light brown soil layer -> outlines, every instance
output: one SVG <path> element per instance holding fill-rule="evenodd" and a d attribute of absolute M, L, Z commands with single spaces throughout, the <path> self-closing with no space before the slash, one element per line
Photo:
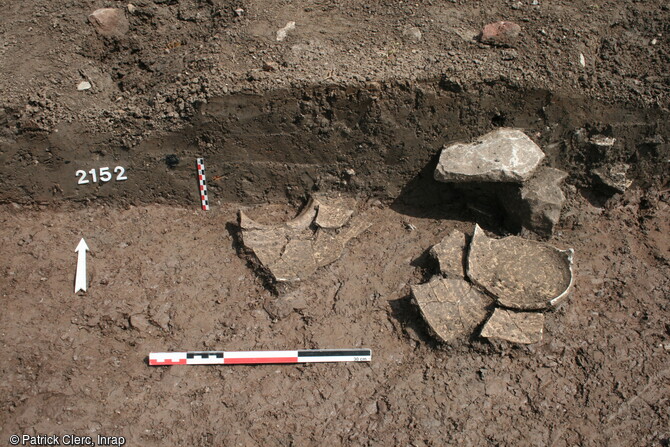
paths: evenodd
<path fill-rule="evenodd" d="M 306 301 L 295 310 L 282 308 L 236 251 L 234 205 L 216 206 L 209 212 L 158 206 L 122 208 L 101 207 L 54 210 L 19 210 L 7 205 L 0 212 L 0 236 L 3 243 L 0 332 L 0 438 L 20 432 L 125 435 L 131 445 L 549 445 L 664 445 L 670 435 L 667 407 L 670 386 L 668 313 L 670 208 L 668 193 L 640 195 L 634 191 L 604 208 L 596 208 L 580 195 L 572 196 L 567 219 L 550 243 L 575 249 L 577 279 L 574 294 L 557 311 L 548 314 L 543 342 L 526 348 L 493 345 L 476 338 L 469 344 L 437 346 L 409 298 L 410 285 L 422 282 L 431 274 L 425 251 L 455 227 L 471 233 L 473 222 L 450 220 L 416 210 L 369 206 L 362 212 L 374 225 L 346 250 L 342 258 L 299 287 Z M 371 364 L 148 367 L 145 361 L 149 352 L 171 350 L 215 350 L 292 349 L 299 348 L 369 347 L 374 350 Z M 73 295 L 74 247 L 82 235 L 91 247 L 89 292 L 84 295 Z"/>

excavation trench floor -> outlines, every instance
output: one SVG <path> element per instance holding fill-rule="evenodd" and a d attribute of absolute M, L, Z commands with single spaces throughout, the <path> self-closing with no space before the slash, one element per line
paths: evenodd
<path fill-rule="evenodd" d="M 480 339 L 452 347 L 436 344 L 409 298 L 410 285 L 423 282 L 432 273 L 425 251 L 455 227 L 471 234 L 473 221 L 436 218 L 434 210 L 414 210 L 370 202 L 360 211 L 373 225 L 334 262 L 300 285 L 301 305 L 288 307 L 267 290 L 245 259 L 239 256 L 235 226 L 237 205 L 215 205 L 210 212 L 162 206 L 118 208 L 102 207 L 29 210 L 10 205 L 0 208 L 0 236 L 3 248 L 0 270 L 0 357 L 0 439 L 16 433 L 126 436 L 129 445 L 454 445 L 471 446 L 494 445 L 660 445 L 668 440 L 670 373 L 668 234 L 670 217 L 667 193 L 630 193 L 598 209 L 578 194 L 572 195 L 566 216 L 551 244 L 575 249 L 576 286 L 573 295 L 556 311 L 548 314 L 543 342 L 526 348 L 492 344 Z M 177 350 L 281 350 L 303 348 L 370 347 L 373 351 L 372 363 L 292 365 L 148 367 L 145 361 L 149 352 Z M 74 295 L 75 246 L 83 235 L 89 244 L 89 289 L 85 295 Z"/>

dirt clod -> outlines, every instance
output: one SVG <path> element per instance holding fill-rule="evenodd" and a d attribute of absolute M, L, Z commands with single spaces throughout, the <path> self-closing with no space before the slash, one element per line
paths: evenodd
<path fill-rule="evenodd" d="M 150 326 L 150 324 L 145 316 L 143 315 L 135 314 L 137 315 L 132 315 L 130 318 L 130 323 L 133 328 L 141 332 L 143 332 L 147 330 Z"/>
<path fill-rule="evenodd" d="M 180 162 L 180 161 L 179 157 L 175 154 L 167 154 L 165 158 L 165 162 L 169 168 L 175 168 Z"/>

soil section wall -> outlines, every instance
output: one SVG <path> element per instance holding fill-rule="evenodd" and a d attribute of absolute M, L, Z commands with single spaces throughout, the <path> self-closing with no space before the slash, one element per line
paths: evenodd
<path fill-rule="evenodd" d="M 445 78 L 423 83 L 370 83 L 364 88 L 331 85 L 272 91 L 264 95 L 232 94 L 201 102 L 192 120 L 182 127 L 147 139 L 131 149 L 119 144 L 113 133 L 93 133 L 84 122 L 61 123 L 51 132 L 26 132 L 0 141 L 0 202 L 39 203 L 101 199 L 110 202 L 191 204 L 198 201 L 194 158 L 205 157 L 211 201 L 236 201 L 248 203 L 301 199 L 312 190 L 339 189 L 389 198 L 398 197 L 418 177 L 431 176 L 431 162 L 445 143 L 475 138 L 497 126 L 520 127 L 547 152 L 547 164 L 570 171 L 573 181 L 588 183 L 590 168 L 620 161 L 632 164 L 631 176 L 644 185 L 662 182 L 668 171 L 669 148 L 668 111 L 660 109 L 638 109 L 581 98 L 559 96 L 547 91 L 521 90 L 499 83 L 464 86 Z M 78 185 L 75 171 L 120 166 L 127 170 L 128 181 Z M 588 145 L 588 136 L 598 134 L 616 137 L 616 144 L 605 152 Z M 180 161 L 171 167 L 165 161 L 170 154 Z M 12 113 L 3 113 L 1 119 L 11 126 Z"/>

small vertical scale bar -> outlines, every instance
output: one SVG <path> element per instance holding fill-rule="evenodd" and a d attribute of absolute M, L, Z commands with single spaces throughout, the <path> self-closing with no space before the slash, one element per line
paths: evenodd
<path fill-rule="evenodd" d="M 209 205 L 205 174 L 204 159 L 202 158 L 197 158 L 197 163 L 198 179 L 200 194 L 202 210 L 207 211 L 209 210 Z"/>

